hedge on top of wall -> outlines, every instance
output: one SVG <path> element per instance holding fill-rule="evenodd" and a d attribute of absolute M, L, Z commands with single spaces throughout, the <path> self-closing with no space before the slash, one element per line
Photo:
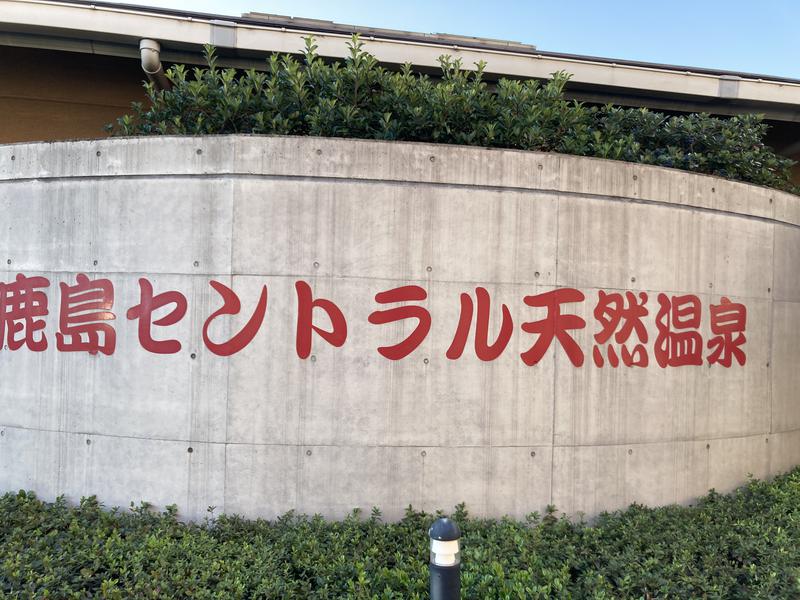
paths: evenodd
<path fill-rule="evenodd" d="M 440 79 L 413 72 L 408 63 L 398 72 L 382 68 L 375 57 L 364 50 L 358 36 L 353 36 L 345 62 L 327 63 L 317 55 L 313 39 L 307 38 L 303 58 L 274 54 L 267 60 L 267 71 L 219 69 L 214 49 L 206 46 L 207 68 L 170 67 L 165 74 L 172 84 L 171 90 L 161 91 L 146 83 L 148 103 L 133 103 L 131 112 L 107 127 L 115 135 L 213 134 L 240 133 L 323 136 L 444 143 L 553 152 L 637 162 L 705 173 L 798 193 L 790 181 L 791 161 L 778 155 L 763 142 L 768 127 L 759 115 L 742 115 L 722 119 L 703 114 L 671 116 L 652 111 L 611 106 L 591 107 L 566 99 L 563 92 L 570 75 L 557 71 L 548 81 L 501 79 L 492 87 L 483 80 L 484 63 L 478 63 L 475 71 L 463 71 L 460 61 L 442 55 Z"/>

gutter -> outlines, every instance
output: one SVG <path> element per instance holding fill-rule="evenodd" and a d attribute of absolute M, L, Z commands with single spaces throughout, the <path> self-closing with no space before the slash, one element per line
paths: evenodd
<path fill-rule="evenodd" d="M 160 60 L 160 52 L 161 48 L 159 42 L 151 39 L 142 39 L 139 44 L 142 69 L 157 90 L 167 90 L 171 89 L 171 84 L 165 75 L 163 67 Z"/>

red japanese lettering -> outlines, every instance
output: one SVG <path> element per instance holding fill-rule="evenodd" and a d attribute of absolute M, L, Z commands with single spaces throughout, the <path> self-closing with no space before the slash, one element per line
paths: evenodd
<path fill-rule="evenodd" d="M 250 343 L 258 331 L 266 314 L 267 304 L 267 285 L 263 286 L 256 309 L 244 327 L 228 341 L 219 344 L 211 341 L 208 334 L 209 328 L 214 319 L 221 315 L 234 315 L 239 313 L 241 309 L 241 304 L 237 295 L 228 286 L 213 280 L 209 283 L 223 299 L 223 306 L 208 317 L 203 326 L 203 339 L 206 346 L 212 353 L 221 356 L 230 356 L 240 351 Z"/>
<path fill-rule="evenodd" d="M 732 358 L 735 357 L 740 366 L 745 366 L 747 357 L 741 347 L 746 341 L 744 333 L 746 326 L 746 308 L 743 304 L 731 302 L 727 297 L 722 297 L 719 305 L 710 304 L 711 322 L 711 332 L 716 336 L 708 341 L 707 347 L 713 350 L 707 359 L 709 364 L 719 363 L 726 368 L 730 368 L 732 364 Z"/>
<path fill-rule="evenodd" d="M 108 356 L 114 353 L 116 342 L 116 335 L 113 326 L 107 322 L 116 319 L 112 311 L 114 300 L 114 290 L 111 281 L 107 279 L 99 279 L 92 281 L 84 274 L 78 274 L 76 278 L 77 284 L 72 286 L 60 282 L 61 299 L 59 323 L 59 330 L 56 334 L 57 349 L 62 352 L 73 352 L 84 351 L 95 356 L 99 351 Z"/>
<path fill-rule="evenodd" d="M 413 332 L 402 341 L 395 345 L 378 347 L 378 352 L 387 359 L 394 360 L 399 360 L 410 354 L 423 342 L 430 330 L 431 324 L 431 317 L 428 310 L 420 306 L 407 305 L 386 310 L 372 312 L 367 319 L 373 324 L 385 324 L 415 317 L 419 321 Z M 376 294 L 375 301 L 382 304 L 417 301 L 424 301 L 427 297 L 427 293 L 423 288 L 413 285 L 407 285 Z"/>
<path fill-rule="evenodd" d="M 166 340 L 154 340 L 151 331 L 153 325 L 166 327 L 177 323 L 185 316 L 187 309 L 187 299 L 183 294 L 177 291 L 169 291 L 153 296 L 153 286 L 147 278 L 139 278 L 140 292 L 140 303 L 127 310 L 127 320 L 138 320 L 138 337 L 140 345 L 149 352 L 159 354 L 170 354 L 179 352 L 182 346 L 180 341 L 174 339 Z M 174 305 L 168 313 L 152 323 L 152 316 L 154 312 L 170 304 Z"/>
<path fill-rule="evenodd" d="M 634 366 L 647 367 L 649 363 L 649 358 L 644 344 L 648 342 L 648 334 L 645 326 L 641 319 L 649 313 L 645 307 L 648 297 L 645 292 L 639 292 L 639 303 L 634 293 L 627 290 L 624 299 L 622 294 L 617 292 L 609 293 L 599 290 L 598 295 L 598 302 L 594 310 L 594 317 L 602 325 L 602 330 L 594 336 L 596 344 L 593 349 L 593 360 L 596 366 L 604 367 L 604 359 L 600 345 L 607 344 L 614 334 L 614 341 L 621 346 L 622 363 L 629 367 Z M 606 349 L 610 366 L 617 368 L 619 364 L 619 357 L 613 345 L 609 344 Z M 625 344 L 634 331 L 640 343 L 635 344 L 632 353 Z"/>
<path fill-rule="evenodd" d="M 24 345 L 30 350 L 37 352 L 44 351 L 48 345 L 44 331 L 45 323 L 44 318 L 48 313 L 48 301 L 46 293 L 38 289 L 49 287 L 50 281 L 42 276 L 28 277 L 20 273 L 16 277 L 16 281 L 9 283 L 0 283 L 0 346 L 4 340 L 9 350 L 17 350 Z M 37 337 L 35 333 L 41 331 L 41 335 Z"/>
<path fill-rule="evenodd" d="M 533 346 L 527 351 L 521 354 L 523 362 L 529 366 L 537 364 L 543 357 L 554 339 L 558 340 L 570 360 L 574 366 L 582 366 L 584 361 L 584 354 L 568 331 L 584 328 L 586 324 L 585 320 L 578 316 L 569 314 L 565 315 L 560 312 L 560 304 L 584 301 L 585 295 L 577 289 L 569 288 L 561 288 L 533 296 L 525 296 L 524 303 L 532 307 L 544 307 L 547 311 L 545 319 L 534 322 L 527 322 L 522 324 L 522 330 L 529 333 L 537 333 L 539 336 Z"/>
<path fill-rule="evenodd" d="M 500 332 L 493 344 L 488 344 L 488 335 L 490 308 L 490 299 L 488 291 L 482 287 L 476 287 L 477 314 L 475 336 L 474 341 L 476 356 L 483 361 L 491 361 L 497 358 L 505 349 L 511 337 L 513 329 L 513 322 L 508 308 L 505 304 L 501 304 L 502 318 Z M 472 297 L 468 294 L 462 293 L 460 297 L 461 301 L 461 309 L 459 321 L 454 338 L 446 354 L 447 358 L 454 360 L 459 358 L 462 354 L 466 344 L 472 320 L 473 308 Z"/>
<path fill-rule="evenodd" d="M 296 344 L 296 350 L 299 357 L 303 359 L 310 357 L 312 342 L 312 331 L 317 333 L 322 338 L 335 347 L 340 347 L 345 343 L 347 336 L 347 324 L 343 313 L 332 301 L 322 298 L 312 299 L 312 292 L 310 286 L 305 281 L 299 281 L 295 284 L 298 300 L 298 314 Z M 331 323 L 331 331 L 325 330 L 313 325 L 313 308 L 320 308 L 326 312 Z"/>
<path fill-rule="evenodd" d="M 700 299 L 694 295 L 686 295 L 669 297 L 662 293 L 657 296 L 660 308 L 656 318 L 658 333 L 654 349 L 654 353 L 657 363 L 661 368 L 703 364 L 702 353 L 703 346 L 701 334 L 697 331 L 683 331 L 689 329 L 699 329 L 701 317 L 701 308 Z"/>

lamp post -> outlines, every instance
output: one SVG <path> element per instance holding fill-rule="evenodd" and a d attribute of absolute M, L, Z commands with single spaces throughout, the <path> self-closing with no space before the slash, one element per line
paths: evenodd
<path fill-rule="evenodd" d="M 430 561 L 429 565 L 430 579 L 430 600 L 460 600 L 460 542 L 461 532 L 456 522 L 448 518 L 438 518 L 429 529 L 430 547 Z"/>

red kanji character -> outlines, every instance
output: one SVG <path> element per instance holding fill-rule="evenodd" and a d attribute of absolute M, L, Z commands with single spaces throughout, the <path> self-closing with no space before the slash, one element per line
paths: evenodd
<path fill-rule="evenodd" d="M 387 359 L 398 360 L 403 358 L 415 350 L 424 340 L 431 328 L 431 317 L 428 310 L 420 306 L 403 306 L 386 310 L 376 311 L 370 314 L 368 319 L 371 324 L 383 324 L 411 318 L 417 318 L 418 322 L 417 326 L 411 334 L 401 342 L 392 346 L 383 346 L 378 348 L 378 352 Z M 413 285 L 409 285 L 378 293 L 375 297 L 376 302 L 383 304 L 414 301 L 424 301 L 427 297 L 427 293 L 423 288 Z"/>
<path fill-rule="evenodd" d="M 476 287 L 477 307 L 477 319 L 474 343 L 477 357 L 483 361 L 491 361 L 497 358 L 505 349 L 511 337 L 513 329 L 513 322 L 508 307 L 502 303 L 502 319 L 501 328 L 496 340 L 492 345 L 488 344 L 488 335 L 490 304 L 489 292 L 484 287 Z M 460 297 L 461 301 L 461 313 L 455 336 L 446 354 L 447 358 L 454 360 L 459 358 L 462 354 L 466 344 L 472 319 L 473 307 L 472 297 L 468 294 L 462 293 Z"/>
<path fill-rule="evenodd" d="M 731 302 L 727 297 L 722 297 L 719 305 L 712 304 L 710 308 L 711 318 L 711 332 L 717 336 L 709 340 L 707 344 L 707 348 L 714 348 L 712 352 L 707 359 L 709 364 L 719 363 L 726 368 L 732 367 L 732 357 L 735 357 L 740 366 L 744 366 L 746 362 L 746 356 L 740 346 L 747 342 L 744 333 L 746 326 L 746 308 L 743 304 Z M 734 340 L 733 334 L 738 334 Z"/>
<path fill-rule="evenodd" d="M 208 335 L 208 330 L 212 321 L 220 315 L 234 315 L 240 313 L 241 305 L 238 296 L 227 286 L 211 279 L 210 284 L 220 295 L 223 299 L 223 306 L 208 317 L 203 327 L 203 339 L 206 346 L 213 353 L 220 356 L 230 356 L 240 351 L 250 343 L 258 331 L 266 314 L 267 304 L 267 285 L 263 286 L 257 306 L 253 314 L 242 330 L 226 342 L 219 344 L 212 342 Z"/>
<path fill-rule="evenodd" d="M 321 298 L 312 300 L 312 292 L 310 286 L 305 281 L 298 281 L 295 286 L 298 298 L 298 313 L 296 347 L 297 355 L 304 360 L 310 355 L 312 342 L 312 330 L 318 334 L 329 343 L 336 347 L 340 347 L 345 343 L 347 336 L 347 324 L 343 313 L 332 301 Z M 316 307 L 323 309 L 327 314 L 331 323 L 331 332 L 313 325 L 313 309 Z"/>
<path fill-rule="evenodd" d="M 554 338 L 558 339 L 568 357 L 574 366 L 582 366 L 584 359 L 583 352 L 567 331 L 584 328 L 586 324 L 585 320 L 576 315 L 562 315 L 560 311 L 560 304 L 584 301 L 585 295 L 577 289 L 569 288 L 561 288 L 552 291 L 523 298 L 526 305 L 534 307 L 545 307 L 547 311 L 546 319 L 539 321 L 522 323 L 522 330 L 529 333 L 536 333 L 540 334 L 534 345 L 527 351 L 521 354 L 522 359 L 528 367 L 537 364 L 542 358 L 551 344 Z"/>
<path fill-rule="evenodd" d="M 640 319 L 649 313 L 645 307 L 648 297 L 644 291 L 639 293 L 640 304 L 633 292 L 627 291 L 624 299 L 621 293 L 606 293 L 600 289 L 598 302 L 594 310 L 594 316 L 602 326 L 601 332 L 594 335 L 595 341 L 601 345 L 607 343 L 613 334 L 616 343 L 621 345 L 621 351 L 623 364 L 628 367 L 635 366 L 647 367 L 649 363 L 647 351 L 644 345 L 648 340 L 648 334 L 645 326 Z M 610 344 L 607 348 L 609 362 L 613 368 L 619 366 L 619 359 L 615 347 Z M 595 345 L 593 349 L 593 361 L 599 368 L 605 364 L 600 346 Z M 636 344 L 632 353 L 624 344 L 635 330 L 637 337 L 641 343 Z M 627 299 L 627 308 L 624 306 Z"/>
<path fill-rule="evenodd" d="M 92 281 L 84 274 L 77 274 L 77 284 L 72 286 L 60 282 L 61 297 L 59 330 L 56 334 L 57 349 L 62 352 L 72 352 L 85 351 L 95 356 L 98 351 L 108 355 L 114 354 L 116 342 L 116 335 L 113 326 L 107 322 L 116 319 L 112 311 L 114 300 L 114 290 L 111 281 L 107 279 L 99 279 Z"/>
<path fill-rule="evenodd" d="M 153 296 L 153 285 L 145 278 L 139 278 L 140 290 L 140 303 L 127 310 L 127 320 L 138 319 L 138 338 L 141 346 L 149 352 L 159 354 L 168 354 L 180 352 L 182 345 L 178 340 L 153 340 L 151 333 L 151 325 L 169 326 L 178 322 L 184 317 L 187 310 L 187 299 L 183 294 L 177 291 L 169 291 Z M 152 318 L 153 312 L 170 304 L 175 305 L 170 312 L 153 323 Z"/>
<path fill-rule="evenodd" d="M 9 350 L 16 350 L 25 345 L 29 350 L 37 352 L 44 351 L 48 345 L 44 331 L 38 339 L 34 339 L 34 333 L 45 328 L 45 321 L 41 317 L 48 315 L 48 300 L 45 292 L 35 289 L 49 287 L 50 281 L 42 276 L 27 277 L 20 273 L 16 277 L 16 281 L 11 283 L 0 283 L 0 349 L 5 339 Z M 19 332 L 24 332 L 23 336 L 17 337 Z"/>
<path fill-rule="evenodd" d="M 694 295 L 673 296 L 671 299 L 662 293 L 657 296 L 660 307 L 656 320 L 658 335 L 655 343 L 654 352 L 658 364 L 661 368 L 703 364 L 702 355 L 702 337 L 698 331 L 676 331 L 674 330 L 698 329 L 700 325 L 701 313 L 700 299 Z"/>

